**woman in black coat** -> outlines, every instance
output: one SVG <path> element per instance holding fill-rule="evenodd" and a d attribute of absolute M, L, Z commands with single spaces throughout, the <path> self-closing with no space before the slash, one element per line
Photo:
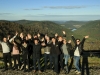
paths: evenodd
<path fill-rule="evenodd" d="M 38 64 L 38 69 L 40 74 L 41 72 L 40 60 L 41 54 L 41 44 L 40 44 L 38 39 L 36 39 L 38 38 L 34 39 L 33 48 L 33 62 L 34 70 L 33 71 L 35 74 L 36 70 L 36 61 Z"/>
<path fill-rule="evenodd" d="M 29 57 L 28 47 L 29 43 L 28 45 L 27 40 L 23 40 L 21 48 L 22 50 L 22 56 L 24 67 L 24 72 L 29 71 L 29 62 L 28 55 Z M 28 67 L 28 69 L 26 69 L 26 64 Z"/>
<path fill-rule="evenodd" d="M 79 62 L 81 54 L 82 56 L 83 50 L 83 46 L 86 38 L 90 37 L 89 36 L 85 36 L 81 42 L 80 39 L 75 39 L 73 35 L 72 34 L 72 39 L 75 44 L 74 51 L 74 64 L 76 68 L 76 72 L 75 70 L 76 74 L 80 74 L 81 72 L 79 66 Z"/>

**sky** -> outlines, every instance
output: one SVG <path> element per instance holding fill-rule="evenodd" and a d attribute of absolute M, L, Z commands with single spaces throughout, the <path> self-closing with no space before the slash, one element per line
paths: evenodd
<path fill-rule="evenodd" d="M 100 0 L 0 0 L 0 20 L 24 20 L 22 19 L 27 20 L 36 20 L 41 21 L 45 20 L 60 21 L 67 21 L 72 20 L 81 21 L 96 20 L 100 20 Z"/>

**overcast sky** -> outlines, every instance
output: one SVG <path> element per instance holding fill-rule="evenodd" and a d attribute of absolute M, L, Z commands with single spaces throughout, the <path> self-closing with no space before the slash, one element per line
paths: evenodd
<path fill-rule="evenodd" d="M 85 20 L 83 21 L 92 20 L 97 20 L 99 19 L 100 21 L 100 0 L 0 0 L 0 20 L 20 20 L 24 19 L 29 20 L 40 20 L 38 21 L 45 20 L 50 20 L 54 21 L 52 20 L 59 21 L 57 20 L 61 21 L 76 20 L 82 21 Z"/>

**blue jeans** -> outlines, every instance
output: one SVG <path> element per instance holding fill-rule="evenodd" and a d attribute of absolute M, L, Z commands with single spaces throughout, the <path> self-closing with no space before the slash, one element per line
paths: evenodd
<path fill-rule="evenodd" d="M 65 63 L 65 67 L 67 74 L 69 72 L 68 67 L 68 63 L 67 65 L 68 61 L 68 60 L 70 56 L 71 55 L 64 54 Z"/>
<path fill-rule="evenodd" d="M 38 63 L 38 70 L 41 70 L 40 63 L 40 59 L 38 58 L 34 58 L 33 61 L 34 70 L 36 70 L 36 63 Z"/>
<path fill-rule="evenodd" d="M 74 64 L 77 70 L 80 71 L 79 64 L 80 56 L 74 56 Z"/>
<path fill-rule="evenodd" d="M 47 69 L 48 59 L 50 62 L 50 54 L 44 54 L 45 64 L 44 62 L 45 65 L 45 69 L 44 67 L 45 71 Z"/>
<path fill-rule="evenodd" d="M 71 56 L 69 55 L 64 54 L 65 64 L 66 65 L 67 65 L 69 57 Z"/>
<path fill-rule="evenodd" d="M 59 71 L 58 67 L 59 69 L 58 64 L 58 55 L 54 54 L 53 54 L 51 55 L 50 56 L 50 69 L 52 69 L 52 65 L 54 65 L 54 71 L 57 73 L 59 73 Z"/>

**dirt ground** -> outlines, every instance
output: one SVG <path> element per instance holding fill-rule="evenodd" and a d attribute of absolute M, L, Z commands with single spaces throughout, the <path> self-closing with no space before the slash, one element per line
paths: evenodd
<path fill-rule="evenodd" d="M 47 70 L 46 72 L 38 73 L 38 71 L 35 73 L 32 72 L 34 71 L 26 72 L 13 70 L 8 70 L 4 72 L 1 71 L 4 69 L 0 69 L 0 75 L 96 75 L 100 75 L 100 68 L 89 68 L 88 73 L 86 69 L 83 70 L 85 71 L 80 73 L 82 74 L 75 74 L 75 69 L 71 69 L 69 73 L 67 74 L 65 74 L 65 71 L 63 70 L 59 73 L 61 74 L 57 74 L 51 70 Z"/>

